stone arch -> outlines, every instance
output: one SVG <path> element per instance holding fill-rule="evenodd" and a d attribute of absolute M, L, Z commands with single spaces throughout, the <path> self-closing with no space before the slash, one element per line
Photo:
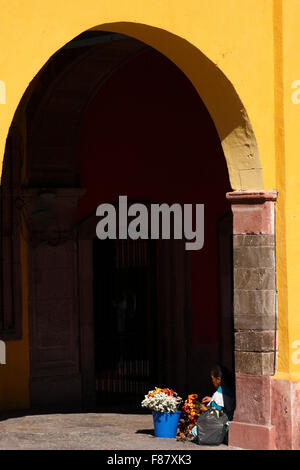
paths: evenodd
<path fill-rule="evenodd" d="M 237 190 L 258 190 L 263 188 L 260 160 L 255 136 L 246 111 L 233 85 L 215 63 L 206 56 L 196 47 L 184 39 L 161 29 L 148 26 L 130 23 L 113 23 L 99 26 L 95 29 L 115 33 L 126 34 L 128 47 L 123 50 L 121 45 L 115 61 L 110 62 L 108 68 L 98 77 L 82 100 L 80 107 L 80 115 L 87 100 L 105 77 L 124 62 L 139 52 L 135 39 L 141 41 L 142 47 L 146 45 L 153 47 L 168 58 L 185 74 L 199 94 L 213 120 L 221 142 L 225 156 L 232 189 Z M 51 107 L 51 88 L 60 81 L 68 80 L 68 73 L 64 78 L 64 71 L 57 77 L 53 76 L 54 80 L 53 85 L 48 83 L 50 93 L 46 93 L 40 103 L 38 98 L 39 94 L 35 87 L 34 79 L 25 100 L 25 104 L 34 97 L 31 93 L 37 92 L 37 99 L 33 99 L 28 109 L 35 113 L 34 106 L 38 103 L 39 108 L 46 105 Z M 61 179 L 59 183 L 63 186 L 76 187 L 76 174 L 71 175 L 73 180 L 65 181 L 64 160 L 67 168 L 72 152 L 66 151 L 65 141 L 61 141 L 61 153 L 57 152 L 57 163 L 61 165 Z M 34 156 L 41 157 L 41 145 L 32 149 L 26 157 L 33 163 L 31 175 L 32 179 L 23 183 L 34 186 L 39 180 L 43 169 L 34 165 Z M 71 61 L 70 67 L 81 68 L 84 61 L 97 60 L 97 51 L 93 49 Z M 40 122 L 37 112 L 37 118 L 32 120 L 36 126 L 35 131 L 46 123 Z M 76 133 L 76 117 L 72 122 L 74 126 L 70 131 L 69 138 Z M 47 153 L 47 144 L 45 149 L 45 159 L 50 162 L 52 149 Z M 51 174 L 52 161 L 49 167 L 50 172 L 44 172 L 45 177 Z M 55 55 L 50 58 L 46 65 L 50 65 Z M 52 181 L 43 180 L 45 187 Z M 57 119 L 52 116 L 52 123 Z M 31 130 L 27 129 L 29 138 Z"/>
<path fill-rule="evenodd" d="M 100 73 L 99 62 L 104 51 L 96 48 L 71 57 L 64 70 L 60 70 L 59 52 L 56 57 L 52 57 L 48 62 L 37 78 L 32 84 L 32 92 L 26 108 L 28 145 L 27 150 L 27 162 L 30 168 L 26 175 L 27 180 L 22 183 L 30 188 L 24 188 L 26 203 L 30 213 L 40 188 L 47 187 L 56 184 L 61 189 L 56 189 L 56 198 L 62 208 L 68 199 L 74 201 L 78 197 L 76 175 L 68 170 L 71 161 L 74 156 L 72 145 L 80 117 L 84 110 L 86 102 L 106 77 L 125 62 L 139 53 L 141 47 L 145 48 L 144 44 L 127 37 L 121 41 L 115 40 L 113 49 L 108 43 L 107 56 L 116 54 L 116 60 L 109 61 Z M 39 380 L 40 366 L 38 353 L 32 353 L 31 371 L 33 383 L 38 387 L 44 387 Z M 39 301 L 30 294 L 35 290 L 31 280 L 29 280 L 29 298 L 32 306 L 29 315 L 29 323 L 31 331 L 34 324 L 35 312 L 39 310 L 34 307 Z M 82 77 L 85 83 L 87 75 L 90 79 L 88 89 L 80 88 L 81 92 L 74 101 L 71 93 L 76 91 Z M 29 246 L 28 253 L 29 265 L 32 271 L 38 272 L 36 258 Z M 51 263 L 58 266 L 62 258 L 58 250 L 52 253 Z M 42 389 L 38 388 L 32 395 L 33 402 L 43 396 Z M 97 62 L 97 76 L 92 75 L 93 61 Z M 227 174 L 225 161 L 221 154 L 223 173 Z M 76 389 L 78 382 L 70 384 L 70 389 Z M 71 111 L 67 119 L 65 114 L 66 110 Z M 58 92 L 57 103 L 55 104 L 55 96 Z M 74 266 L 70 264 L 68 269 L 73 270 Z M 65 51 L 70 50 L 67 44 Z M 221 198 L 226 194 L 224 189 Z M 49 75 L 44 74 L 48 69 Z M 67 127 L 67 141 L 65 133 Z M 69 209 L 68 202 L 65 207 Z M 61 100 L 64 104 L 61 108 Z M 194 96 L 198 98 L 195 91 Z M 216 135 L 219 147 L 219 140 Z"/>

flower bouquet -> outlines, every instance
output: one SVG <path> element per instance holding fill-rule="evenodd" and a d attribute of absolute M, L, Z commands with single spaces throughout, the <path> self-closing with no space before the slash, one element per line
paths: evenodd
<path fill-rule="evenodd" d="M 179 437 L 183 439 L 192 439 L 193 435 L 191 433 L 192 428 L 196 425 L 197 419 L 200 415 L 200 403 L 201 402 L 197 401 L 198 395 L 196 394 L 190 394 L 186 400 L 182 408 L 182 418 L 179 424 Z"/>
<path fill-rule="evenodd" d="M 178 411 L 179 406 L 182 401 L 182 398 L 178 396 L 178 394 L 172 390 L 167 388 L 162 389 L 162 388 L 155 387 L 155 390 L 149 391 L 142 402 L 141 405 L 153 411 L 164 412 L 174 412 Z"/>
<path fill-rule="evenodd" d="M 176 438 L 178 423 L 181 411 L 178 410 L 182 399 L 177 393 L 170 389 L 164 388 L 164 389 L 156 387 L 155 389 L 148 392 L 141 404 L 142 406 L 152 410 L 155 434 L 156 437 L 171 438 Z"/>

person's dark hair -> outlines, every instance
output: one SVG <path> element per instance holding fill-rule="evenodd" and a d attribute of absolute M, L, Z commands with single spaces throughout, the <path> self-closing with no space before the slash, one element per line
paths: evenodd
<path fill-rule="evenodd" d="M 212 366 L 210 370 L 211 375 L 216 378 L 221 378 L 222 382 L 228 384 L 228 385 L 232 385 L 233 377 L 232 378 L 232 373 L 224 366 L 220 364 L 216 364 Z"/>

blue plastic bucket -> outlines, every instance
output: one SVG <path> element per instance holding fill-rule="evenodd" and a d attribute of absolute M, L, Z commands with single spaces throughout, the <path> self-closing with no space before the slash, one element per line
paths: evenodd
<path fill-rule="evenodd" d="M 155 437 L 168 438 L 175 438 L 177 433 L 177 429 L 181 411 L 173 412 L 155 412 L 154 410 L 153 415 Z"/>

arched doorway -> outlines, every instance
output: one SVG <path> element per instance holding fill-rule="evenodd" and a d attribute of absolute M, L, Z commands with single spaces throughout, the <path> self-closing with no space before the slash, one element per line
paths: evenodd
<path fill-rule="evenodd" d="M 213 122 L 198 93 L 181 71 L 163 55 L 142 43 L 126 36 L 98 31 L 86 33 L 68 44 L 50 60 L 32 83 L 19 112 L 23 119 L 25 106 L 28 145 L 23 160 L 23 205 L 19 206 L 27 231 L 29 270 L 29 308 L 31 352 L 31 402 L 33 406 L 81 405 L 90 406 L 95 400 L 95 341 L 92 280 L 95 273 L 84 264 L 85 253 L 91 253 L 91 234 L 82 251 L 78 247 L 78 239 L 70 229 L 75 219 L 79 227 L 100 202 L 112 202 L 120 194 L 125 193 L 135 200 L 174 203 L 204 203 L 207 209 L 204 250 L 190 254 L 172 244 L 165 244 L 154 264 L 160 262 L 159 275 L 162 281 L 156 288 L 154 303 L 159 304 L 154 315 L 153 331 L 159 331 L 163 340 L 153 348 L 161 350 L 156 356 L 154 384 L 160 381 L 185 393 L 195 389 L 200 392 L 208 386 L 209 365 L 217 360 L 225 360 L 220 340 L 227 330 L 226 342 L 231 349 L 226 358 L 232 368 L 232 268 L 223 259 L 232 260 L 230 249 L 231 223 L 222 223 L 230 208 L 225 196 L 230 187 L 222 146 Z M 220 293 L 227 291 L 226 306 L 224 311 L 224 299 Z M 219 321 L 220 310 L 227 321 Z M 102 158 L 96 157 L 97 149 L 102 151 Z M 98 180 L 97 174 L 101 175 L 100 193 Z"/>
<path fill-rule="evenodd" d="M 220 359 L 219 284 L 222 279 L 218 270 L 218 221 L 231 209 L 224 195 L 230 188 L 223 151 L 213 123 L 198 93 L 180 70 L 160 53 L 131 38 L 98 32 L 91 35 L 95 43 L 92 48 L 85 40 L 91 39 L 90 34 L 82 36 L 69 44 L 53 58 L 36 79 L 27 107 L 28 137 L 29 144 L 27 153 L 24 219 L 29 230 L 29 278 L 31 362 L 31 401 L 33 406 L 78 405 L 92 406 L 95 399 L 95 382 L 106 367 L 95 368 L 101 355 L 103 364 L 109 364 L 111 357 L 96 350 L 94 277 L 99 275 L 87 260 L 97 257 L 92 247 L 95 236 L 95 223 L 88 237 L 82 235 L 83 221 L 94 212 L 100 202 L 112 202 L 121 194 L 127 194 L 130 199 L 149 202 L 191 204 L 202 203 L 206 206 L 205 247 L 198 252 L 188 253 L 180 243 L 165 242 L 155 249 L 161 252 L 151 257 L 156 272 L 151 282 L 156 287 L 150 303 L 156 306 L 150 315 L 152 346 L 146 360 L 154 364 L 151 379 L 143 383 L 148 365 L 142 364 L 143 374 L 139 371 L 138 358 L 122 362 L 123 382 L 129 369 L 136 367 L 132 376 L 144 376 L 134 392 L 142 396 L 142 389 L 160 383 L 175 387 L 182 394 L 208 387 L 209 365 Z M 80 236 L 73 238 L 68 231 L 67 217 L 79 202 L 76 218 Z M 149 284 L 146 280 L 140 289 L 149 289 Z M 45 206 L 50 215 L 43 220 Z M 98 332 L 106 319 L 103 315 Z M 128 348 L 122 353 L 129 354 Z"/>

